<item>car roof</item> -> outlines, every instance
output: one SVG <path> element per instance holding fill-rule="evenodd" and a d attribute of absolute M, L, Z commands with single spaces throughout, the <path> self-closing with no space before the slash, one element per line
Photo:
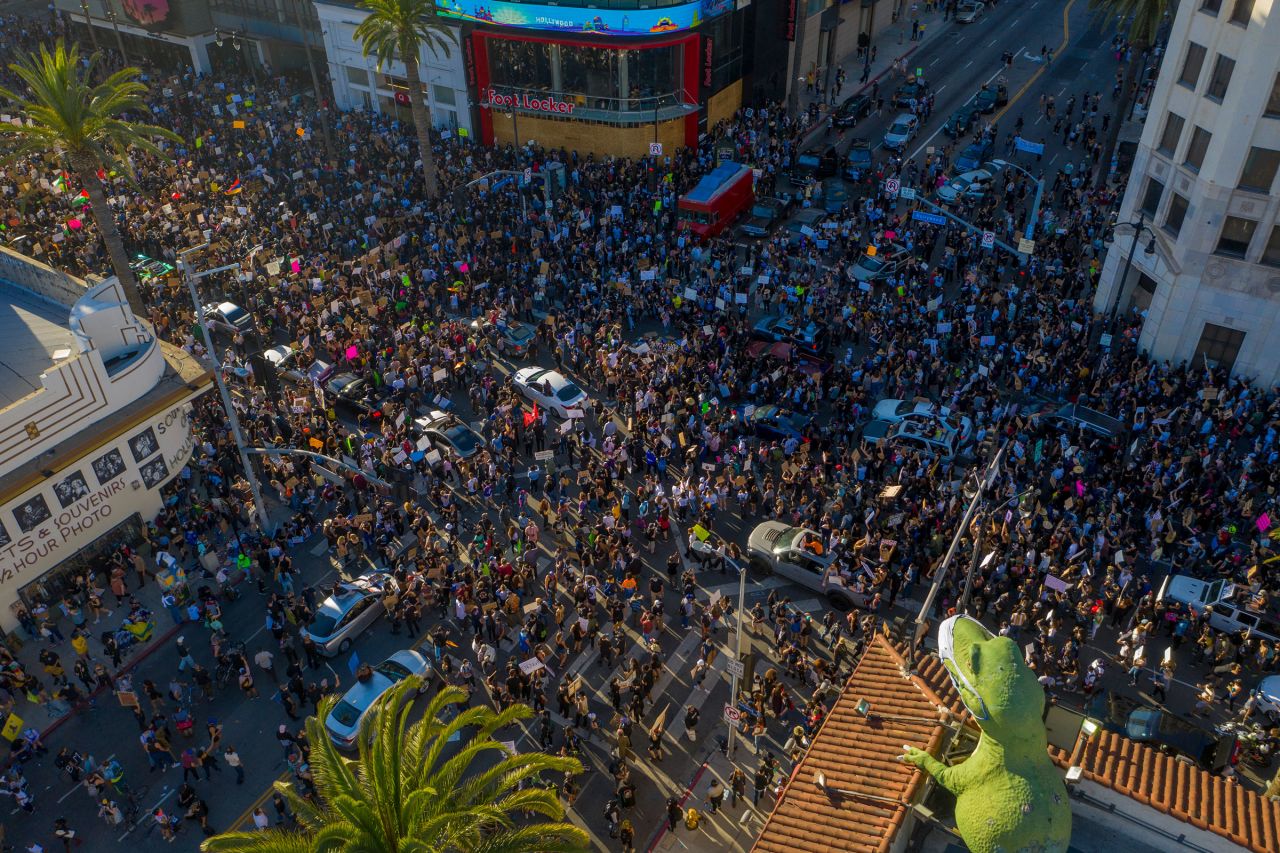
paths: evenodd
<path fill-rule="evenodd" d="M 826 218 L 826 212 L 818 208 L 807 208 L 799 212 L 795 217 L 796 221 L 804 223 L 815 222 Z"/>
<path fill-rule="evenodd" d="M 901 122 L 910 122 L 915 120 L 915 116 L 911 114 L 905 113 L 899 114 L 893 121 L 893 125 Z"/>

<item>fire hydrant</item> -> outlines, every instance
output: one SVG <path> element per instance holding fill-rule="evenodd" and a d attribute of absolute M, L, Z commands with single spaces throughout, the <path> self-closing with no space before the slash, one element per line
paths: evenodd
<path fill-rule="evenodd" d="M 696 808 L 691 807 L 686 810 L 685 819 L 685 825 L 688 830 L 696 830 L 701 819 L 701 815 Z"/>

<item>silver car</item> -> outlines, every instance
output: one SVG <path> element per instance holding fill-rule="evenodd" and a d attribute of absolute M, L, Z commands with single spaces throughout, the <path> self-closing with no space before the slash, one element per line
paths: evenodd
<path fill-rule="evenodd" d="M 324 600 L 309 623 L 303 630 L 303 634 L 311 638 L 323 655 L 332 656 L 346 652 L 358 635 L 384 613 L 383 596 L 389 591 L 398 590 L 396 583 L 391 574 L 376 572 L 339 585 L 337 592 Z"/>
<path fill-rule="evenodd" d="M 419 695 L 427 690 L 432 672 L 432 665 L 421 653 L 410 649 L 398 651 L 379 664 L 369 669 L 357 670 L 357 681 L 333 708 L 325 721 L 326 730 L 331 740 L 340 748 L 355 749 L 361 723 L 370 708 L 383 693 L 399 682 L 412 676 L 420 677 L 422 681 L 418 689 Z"/>
<path fill-rule="evenodd" d="M 903 113 L 898 116 L 885 134 L 883 143 L 885 148 L 896 151 L 901 151 L 915 136 L 919 127 L 918 119 L 911 114 Z"/>

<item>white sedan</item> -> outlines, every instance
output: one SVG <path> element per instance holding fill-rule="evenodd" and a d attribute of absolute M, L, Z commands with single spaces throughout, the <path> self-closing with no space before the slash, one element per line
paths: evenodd
<path fill-rule="evenodd" d="M 890 398 L 879 401 L 872 410 L 872 418 L 897 423 L 909 417 L 913 419 L 941 421 L 947 428 L 956 432 L 960 444 L 966 444 L 973 436 L 973 424 L 970 418 L 957 414 L 928 401 L 914 401 Z"/>
<path fill-rule="evenodd" d="M 1273 724 L 1280 725 L 1280 675 L 1271 675 L 1261 680 L 1255 691 L 1257 695 L 1256 709 Z"/>
<path fill-rule="evenodd" d="M 356 671 L 357 681 L 333 708 L 324 724 L 331 740 L 340 748 L 349 749 L 355 748 L 361 723 L 370 708 L 381 695 L 397 683 L 411 676 L 422 677 L 422 683 L 418 693 L 426 692 L 433 666 L 423 655 L 413 650 L 402 650 L 395 653 L 381 663 L 371 668 L 361 667 Z"/>
<path fill-rule="evenodd" d="M 996 160 L 985 163 L 981 167 L 961 173 L 938 188 L 937 196 L 940 201 L 947 204 L 953 204 L 965 199 L 981 199 L 992 187 L 1006 165 L 1005 161 Z"/>
<path fill-rule="evenodd" d="M 586 393 L 574 383 L 559 372 L 535 367 L 521 369 L 514 374 L 513 379 L 515 385 L 522 395 L 542 408 L 553 412 L 562 419 L 570 418 L 570 411 L 582 412 L 591 404 Z"/>

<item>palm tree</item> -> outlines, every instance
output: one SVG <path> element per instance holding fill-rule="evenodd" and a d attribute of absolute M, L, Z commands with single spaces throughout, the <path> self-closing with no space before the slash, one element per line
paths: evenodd
<path fill-rule="evenodd" d="M 125 119 L 128 114 L 150 114 L 144 98 L 148 88 L 137 79 L 141 71 L 135 67 L 123 68 L 95 84 L 102 54 L 95 52 L 82 64 L 78 48 L 58 40 L 52 49 L 42 46 L 38 53 L 25 53 L 8 66 L 30 89 L 30 100 L 0 86 L 0 98 L 12 101 L 24 125 L 0 124 L 0 141 L 8 151 L 4 162 L 32 154 L 51 154 L 65 163 L 87 192 L 93 216 L 104 241 L 114 271 L 124 289 L 130 309 L 140 319 L 148 316 L 112 210 L 108 205 L 100 172 L 116 172 L 135 180 L 129 148 L 165 160 L 169 159 L 156 140 L 182 141 L 169 129 Z"/>
<path fill-rule="evenodd" d="M 1138 76 L 1143 69 L 1146 56 L 1166 15 L 1169 0 L 1089 0 L 1091 10 L 1118 19 L 1122 28 L 1127 24 L 1125 34 L 1130 46 L 1130 58 L 1126 71 L 1124 82 L 1103 150 L 1095 186 L 1098 190 L 1106 187 L 1112 162 L 1118 142 L 1118 136 L 1132 99 Z"/>
<path fill-rule="evenodd" d="M 427 196 L 434 197 L 438 194 L 438 173 L 431 146 L 429 116 L 425 104 L 419 64 L 420 53 L 423 47 L 450 56 L 450 47 L 456 43 L 454 31 L 439 20 L 435 12 L 435 0 L 362 0 L 358 7 L 370 13 L 354 31 L 353 38 L 362 44 L 363 53 L 366 57 L 372 54 L 377 57 L 379 70 L 397 58 L 403 62 L 408 82 L 411 113 L 417 133 Z"/>
<path fill-rule="evenodd" d="M 276 829 L 264 832 L 232 832 L 204 840 L 201 850 L 211 853 L 451 853 L 456 850 L 471 853 L 552 853 L 588 849 L 586 832 L 562 820 L 564 811 L 556 792 L 538 785 L 541 772 L 581 772 L 578 760 L 539 753 L 511 753 L 492 736 L 498 729 L 533 715 L 529 706 L 515 705 L 498 714 L 484 706 L 468 708 L 447 721 L 443 716 L 446 707 L 461 702 L 466 695 L 458 688 L 446 687 L 432 699 L 419 722 L 408 722 L 421 681 L 412 676 L 381 695 L 360 727 L 358 760 L 345 759 L 330 740 L 322 723 L 338 700 L 328 696 L 305 725 L 312 748 L 310 762 L 320 801 L 303 800 L 287 783 L 275 783 L 298 815 L 300 830 Z M 443 758 L 451 737 L 469 728 L 473 731 L 452 757 Z M 540 814 L 549 821 L 518 826 L 512 816 L 522 812 Z M 492 752 L 496 759 L 477 764 L 477 758 Z"/>

